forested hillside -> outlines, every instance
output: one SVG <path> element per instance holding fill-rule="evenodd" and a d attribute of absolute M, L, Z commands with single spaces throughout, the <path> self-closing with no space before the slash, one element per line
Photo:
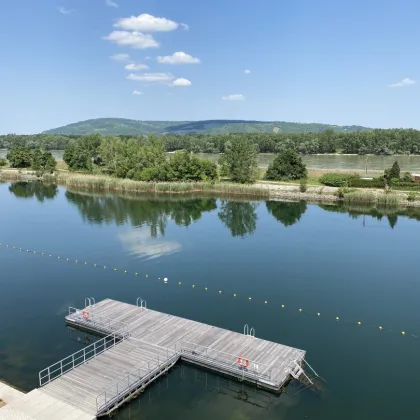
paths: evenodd
<path fill-rule="evenodd" d="M 380 129 L 368 131 L 350 132 L 337 132 L 331 129 L 316 133 L 257 133 L 225 134 L 169 134 L 158 136 L 167 152 L 184 149 L 188 151 L 208 153 L 224 153 L 225 149 L 235 138 L 248 139 L 257 144 L 259 153 L 273 153 L 290 148 L 302 154 L 318 154 L 333 153 L 386 155 L 397 154 L 420 154 L 420 131 L 411 129 Z M 39 147 L 45 150 L 62 150 L 81 136 L 56 134 L 20 135 L 9 134 L 11 135 L 0 136 L 0 147 L 9 149 L 15 146 L 26 146 L 32 149 Z M 140 136 L 123 135 L 119 136 L 103 136 L 104 139 L 112 139 L 119 138 L 124 141 L 131 139 L 137 139 L 141 142 L 146 142 L 149 136 Z"/>
<path fill-rule="evenodd" d="M 80 135 L 85 134 L 100 133 L 104 135 L 143 135 L 151 133 L 158 134 L 164 134 L 168 133 L 177 134 L 211 134 L 248 133 L 297 133 L 320 132 L 330 128 L 337 132 L 362 131 L 368 128 L 359 126 L 341 126 L 313 123 L 306 124 L 302 123 L 278 121 L 269 122 L 257 121 L 233 120 L 174 121 L 141 121 L 118 118 L 99 118 L 75 123 L 65 126 L 45 131 L 44 133 L 50 134 Z"/>

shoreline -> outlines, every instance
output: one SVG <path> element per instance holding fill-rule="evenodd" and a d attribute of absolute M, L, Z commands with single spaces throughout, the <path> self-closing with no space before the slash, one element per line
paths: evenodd
<path fill-rule="evenodd" d="M 347 203 L 346 199 L 340 198 L 335 195 L 339 188 L 319 185 L 308 185 L 305 192 L 300 191 L 300 184 L 276 184 L 259 181 L 253 184 L 237 184 L 221 182 L 212 183 L 202 182 L 168 182 L 150 183 L 116 178 L 100 175 L 59 173 L 54 176 L 45 176 L 41 178 L 35 176 L 28 171 L 24 174 L 16 171 L 8 171 L 10 176 L 3 177 L 4 172 L 0 172 L 0 180 L 5 182 L 10 181 L 32 181 L 36 180 L 55 183 L 68 189 L 109 193 L 154 194 L 159 195 L 163 194 L 174 195 L 197 194 L 216 194 L 228 196 L 239 196 L 253 198 L 268 199 L 272 198 L 299 201 L 306 201 L 312 203 Z M 388 193 L 380 189 L 357 188 L 352 190 L 355 199 L 352 203 L 393 207 L 420 207 L 420 191 L 418 201 L 408 201 L 408 192 L 392 190 Z"/>

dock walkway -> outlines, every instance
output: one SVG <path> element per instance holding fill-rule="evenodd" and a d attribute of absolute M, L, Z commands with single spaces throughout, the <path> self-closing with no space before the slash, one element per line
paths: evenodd
<path fill-rule="evenodd" d="M 95 416 L 106 415 L 141 391 L 158 377 L 164 374 L 178 361 L 182 360 L 266 389 L 278 392 L 291 377 L 297 378 L 303 373 L 301 365 L 305 357 L 305 351 L 186 319 L 145 308 L 142 300 L 141 307 L 109 299 L 106 299 L 83 309 L 70 308 L 66 321 L 71 327 L 105 335 L 105 337 L 40 372 L 40 392 L 55 399 L 74 406 L 86 413 Z M 238 357 L 243 357 L 242 362 L 245 366 L 238 364 Z"/>

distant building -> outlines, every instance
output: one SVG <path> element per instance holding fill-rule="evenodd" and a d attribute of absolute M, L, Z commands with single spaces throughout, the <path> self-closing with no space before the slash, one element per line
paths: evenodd
<path fill-rule="evenodd" d="M 420 183 L 420 174 L 418 173 L 413 173 L 412 176 L 414 180 L 414 182 Z"/>

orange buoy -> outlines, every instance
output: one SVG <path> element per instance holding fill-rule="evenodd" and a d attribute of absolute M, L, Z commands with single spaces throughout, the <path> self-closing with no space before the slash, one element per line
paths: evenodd
<path fill-rule="evenodd" d="M 240 367 L 247 368 L 249 365 L 249 360 L 244 357 L 245 356 L 240 356 L 239 358 L 238 356 L 237 362 Z"/>

